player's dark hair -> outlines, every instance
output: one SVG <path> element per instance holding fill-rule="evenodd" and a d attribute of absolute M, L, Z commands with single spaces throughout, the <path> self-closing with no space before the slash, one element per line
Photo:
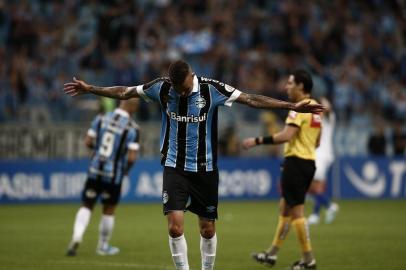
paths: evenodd
<path fill-rule="evenodd" d="M 308 94 L 309 94 L 312 92 L 313 84 L 312 78 L 310 74 L 310 73 L 305 70 L 299 69 L 300 70 L 295 70 L 291 73 L 294 77 L 294 80 L 296 84 L 298 84 L 302 83 L 303 85 L 303 91 Z"/>
<path fill-rule="evenodd" d="M 178 60 L 170 64 L 168 72 L 171 83 L 177 85 L 182 84 L 189 73 L 191 69 L 189 65 L 189 64 L 182 60 Z"/>

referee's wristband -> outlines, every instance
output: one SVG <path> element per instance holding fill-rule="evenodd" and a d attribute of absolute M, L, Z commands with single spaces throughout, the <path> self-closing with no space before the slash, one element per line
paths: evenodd
<path fill-rule="evenodd" d="M 273 144 L 275 143 L 273 137 L 273 135 L 269 135 L 271 136 L 263 137 L 263 144 Z"/>
<path fill-rule="evenodd" d="M 256 137 L 255 140 L 256 145 L 259 145 L 260 143 L 260 137 Z"/>

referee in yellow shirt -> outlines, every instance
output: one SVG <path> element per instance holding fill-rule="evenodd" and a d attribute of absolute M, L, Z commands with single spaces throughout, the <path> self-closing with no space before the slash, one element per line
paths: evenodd
<path fill-rule="evenodd" d="M 244 148 L 248 149 L 255 146 L 263 144 L 278 144 L 285 143 L 284 150 L 284 160 L 281 178 L 282 197 L 280 200 L 280 216 L 273 242 L 269 249 L 263 252 L 253 254 L 253 258 L 258 262 L 271 266 L 275 265 L 277 258 L 277 254 L 292 225 L 295 229 L 302 253 L 302 258 L 293 264 L 291 269 L 295 270 L 302 269 L 316 269 L 316 262 L 313 255 L 308 227 L 304 213 L 304 205 L 306 193 L 312 181 L 315 171 L 315 150 L 319 143 L 321 131 L 321 115 L 309 113 L 299 113 L 290 111 L 286 120 L 284 129 L 280 132 L 267 137 L 246 138 L 243 142 Z M 287 82 L 285 88 L 291 101 L 295 102 L 307 100 L 311 103 L 318 103 L 310 98 L 313 85 L 311 75 L 306 71 L 302 70 L 298 70 L 291 73 Z"/>

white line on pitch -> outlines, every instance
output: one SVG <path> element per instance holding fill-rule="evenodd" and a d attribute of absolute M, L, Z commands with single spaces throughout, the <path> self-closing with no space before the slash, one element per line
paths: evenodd
<path fill-rule="evenodd" d="M 174 269 L 173 268 L 173 267 L 166 266 L 152 265 L 141 264 L 131 263 L 124 263 L 106 262 L 86 261 L 80 260 L 82 261 L 79 261 L 74 259 L 72 260 L 50 260 L 47 262 L 54 263 L 75 264 L 91 264 L 99 266 L 104 266 L 119 267 L 128 268 L 149 269 L 170 270 Z"/>

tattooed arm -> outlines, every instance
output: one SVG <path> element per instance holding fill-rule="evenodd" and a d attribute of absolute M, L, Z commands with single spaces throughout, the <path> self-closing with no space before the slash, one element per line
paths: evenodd
<path fill-rule="evenodd" d="M 269 109 L 284 109 L 293 110 L 299 112 L 310 113 L 318 113 L 324 111 L 324 107 L 319 104 L 310 104 L 310 101 L 302 101 L 295 103 L 287 102 L 260 95 L 247 94 L 242 92 L 236 100 L 238 103 L 245 104 L 249 106 L 254 108 Z"/>
<path fill-rule="evenodd" d="M 108 97 L 117 99 L 121 99 L 140 98 L 139 91 L 147 89 L 157 82 L 163 80 L 167 80 L 167 78 L 159 78 L 147 83 L 143 85 L 133 86 L 129 87 L 125 86 L 99 87 L 101 86 L 90 85 L 83 81 L 73 78 L 73 81 L 68 83 L 64 84 L 64 89 L 65 93 L 73 97 L 74 96 L 91 93 L 96 95 Z"/>

